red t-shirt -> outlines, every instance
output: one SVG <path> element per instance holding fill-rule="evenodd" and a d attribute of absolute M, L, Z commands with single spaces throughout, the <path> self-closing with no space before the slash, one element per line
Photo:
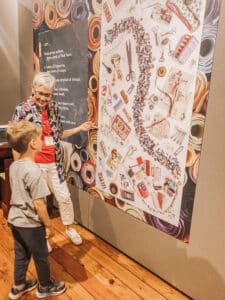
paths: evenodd
<path fill-rule="evenodd" d="M 35 157 L 35 162 L 38 163 L 50 163 L 55 162 L 55 147 L 53 143 L 52 131 L 50 125 L 48 117 L 47 110 L 43 110 L 45 111 L 42 111 L 42 138 L 41 136 L 42 144 L 42 148 L 41 152 L 37 153 L 37 154 Z"/>

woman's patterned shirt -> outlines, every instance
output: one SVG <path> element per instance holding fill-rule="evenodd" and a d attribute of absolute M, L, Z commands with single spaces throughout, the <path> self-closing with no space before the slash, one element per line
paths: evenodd
<path fill-rule="evenodd" d="M 59 111 L 58 104 L 52 100 L 47 106 L 47 110 L 50 126 L 52 130 L 53 135 L 53 139 L 55 147 L 55 155 L 56 165 L 60 181 L 63 182 L 66 178 L 66 174 L 63 161 L 64 161 L 64 157 L 63 148 L 60 142 L 62 137 L 63 130 L 63 126 L 61 121 L 61 117 Z M 21 103 L 17 106 L 12 118 L 13 121 L 27 120 L 36 124 L 42 128 L 42 121 L 41 112 L 36 105 L 33 98 L 31 98 Z"/>

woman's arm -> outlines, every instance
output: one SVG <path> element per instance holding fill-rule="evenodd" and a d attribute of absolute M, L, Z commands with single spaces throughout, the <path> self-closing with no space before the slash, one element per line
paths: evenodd
<path fill-rule="evenodd" d="M 82 131 L 89 131 L 89 130 L 97 127 L 90 121 L 82 123 L 80 126 L 70 129 L 64 130 L 62 135 L 62 139 L 64 139 L 76 134 Z"/>

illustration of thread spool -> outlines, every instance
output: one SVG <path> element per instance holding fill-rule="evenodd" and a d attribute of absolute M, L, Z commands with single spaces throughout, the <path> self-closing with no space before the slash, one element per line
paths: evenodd
<path fill-rule="evenodd" d="M 206 97 L 208 93 L 208 85 L 206 76 L 203 72 L 199 71 L 198 72 L 196 80 L 195 93 L 193 107 L 193 111 L 198 112 L 200 112 L 204 103 Z"/>
<path fill-rule="evenodd" d="M 102 11 L 102 1 L 96 0 L 92 0 L 92 6 L 95 14 L 100 15 Z"/>
<path fill-rule="evenodd" d="M 89 158 L 88 152 L 85 148 L 81 148 L 83 149 L 80 149 L 80 153 L 79 154 L 82 162 L 84 162 L 88 160 Z"/>
<path fill-rule="evenodd" d="M 98 79 L 96 75 L 92 75 L 89 79 L 89 88 L 93 93 L 97 92 L 97 91 L 99 87 Z"/>
<path fill-rule="evenodd" d="M 196 157 L 196 159 L 194 163 L 189 169 L 189 175 L 192 181 L 193 181 L 196 185 L 197 181 L 199 166 L 200 159 L 200 155 L 199 153 Z"/>
<path fill-rule="evenodd" d="M 91 160 L 95 162 L 96 161 L 97 151 L 97 132 L 96 130 L 93 130 L 89 131 L 88 147 L 87 145 L 87 147 L 90 159 Z"/>
<path fill-rule="evenodd" d="M 186 167 L 191 167 L 194 163 L 196 159 L 196 153 L 195 151 L 191 145 L 189 145 L 187 151 L 186 163 Z"/>
<path fill-rule="evenodd" d="M 189 143 L 196 151 L 200 151 L 201 149 L 203 137 L 204 132 L 205 120 L 205 116 L 199 113 L 193 113 L 192 118 L 191 125 L 191 129 L 189 139 Z"/>
<path fill-rule="evenodd" d="M 91 161 L 89 160 L 82 164 L 81 171 L 81 177 L 84 182 L 87 186 L 94 186 L 95 184 L 95 177 L 96 169 L 95 164 Z"/>
<path fill-rule="evenodd" d="M 56 3 L 55 4 L 56 10 L 59 16 L 63 19 L 67 18 L 68 17 L 71 10 L 71 8 L 72 0 L 58 0 L 54 2 Z"/>
<path fill-rule="evenodd" d="M 115 182 L 111 182 L 109 185 L 109 189 L 112 195 L 113 193 L 114 196 L 118 194 L 118 187 L 116 183 Z"/>
<path fill-rule="evenodd" d="M 56 24 L 56 28 L 64 27 L 65 26 L 71 25 L 71 23 L 69 19 L 58 19 Z"/>
<path fill-rule="evenodd" d="M 33 55 L 34 68 L 34 72 L 35 74 L 39 72 L 40 72 L 40 65 L 38 56 L 37 56 L 35 52 Z"/>
<path fill-rule="evenodd" d="M 73 0 L 71 8 L 71 18 L 72 22 L 81 21 L 87 19 L 89 14 L 89 10 L 87 2 L 82 0 Z"/>
<path fill-rule="evenodd" d="M 93 73 L 96 75 L 97 79 L 99 74 L 100 58 L 100 51 L 98 50 L 95 54 L 93 60 L 93 67 L 92 65 Z"/>
<path fill-rule="evenodd" d="M 204 20 L 204 24 L 210 24 L 208 23 L 215 24 L 217 22 L 218 22 L 220 11 L 220 9 L 222 2 L 221 0 L 216 0 L 212 1 L 208 0 L 207 2 L 206 0 L 205 16 Z"/>
<path fill-rule="evenodd" d="M 77 187 L 78 188 L 83 189 L 84 186 L 81 178 L 78 173 L 73 172 L 75 171 L 70 171 L 68 174 L 66 179 L 68 183 L 73 185 Z"/>
<path fill-rule="evenodd" d="M 71 167 L 73 171 L 78 172 L 81 170 L 81 166 L 82 164 L 80 156 L 78 152 L 74 152 L 71 157 Z"/>
<path fill-rule="evenodd" d="M 125 212 L 139 220 L 145 222 L 146 224 L 146 220 L 145 217 L 144 212 L 137 208 L 130 205 L 130 207 L 127 207 L 125 211 Z"/>
<path fill-rule="evenodd" d="M 217 29 L 217 24 L 208 24 L 204 26 L 203 27 L 203 31 L 201 41 L 200 53 L 199 60 L 199 69 L 203 72 L 207 74 L 211 73 L 214 55 L 215 45 L 216 41 Z"/>
<path fill-rule="evenodd" d="M 32 21 L 33 27 L 34 29 L 38 29 L 42 23 L 44 19 L 44 11 L 45 7 L 44 0 L 34 0 L 33 3 L 33 16 Z"/>
<path fill-rule="evenodd" d="M 100 199 L 104 201 L 104 197 L 101 191 L 99 190 L 95 187 L 89 187 L 87 190 L 88 193 L 95 197 Z"/>
<path fill-rule="evenodd" d="M 94 123 L 95 124 L 97 124 L 98 116 L 98 112 L 97 99 L 93 93 L 89 88 L 88 91 L 88 121 L 90 121 Z"/>
<path fill-rule="evenodd" d="M 46 5 L 45 14 L 45 21 L 47 25 L 50 29 L 55 29 L 57 24 L 58 19 L 58 15 L 54 4 L 53 3 L 49 3 Z"/>
<path fill-rule="evenodd" d="M 94 15 L 89 19 L 88 32 L 88 48 L 93 51 L 95 52 L 96 51 L 100 48 L 101 36 L 101 17 L 99 16 Z"/>

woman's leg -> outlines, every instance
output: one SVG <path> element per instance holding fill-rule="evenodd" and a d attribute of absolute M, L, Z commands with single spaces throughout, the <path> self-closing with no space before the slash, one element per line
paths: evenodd
<path fill-rule="evenodd" d="M 59 207 L 60 214 L 62 221 L 63 225 L 70 225 L 74 223 L 74 210 L 69 190 L 66 181 L 65 181 L 61 183 L 59 179 L 58 174 L 55 163 L 51 163 L 49 164 L 39 164 L 44 173 L 50 189 L 54 195 Z"/>
<path fill-rule="evenodd" d="M 74 222 L 74 210 L 73 205 L 68 187 L 66 181 L 65 181 L 61 183 L 59 179 L 58 174 L 56 167 L 57 166 L 53 163 L 49 164 L 40 164 L 41 169 L 43 170 L 47 180 L 49 186 L 51 190 L 54 195 L 59 206 L 60 216 L 61 216 L 62 222 L 66 227 L 66 232 L 68 236 L 74 244 L 79 245 L 82 243 L 82 239 L 75 229 L 71 226 Z"/>

